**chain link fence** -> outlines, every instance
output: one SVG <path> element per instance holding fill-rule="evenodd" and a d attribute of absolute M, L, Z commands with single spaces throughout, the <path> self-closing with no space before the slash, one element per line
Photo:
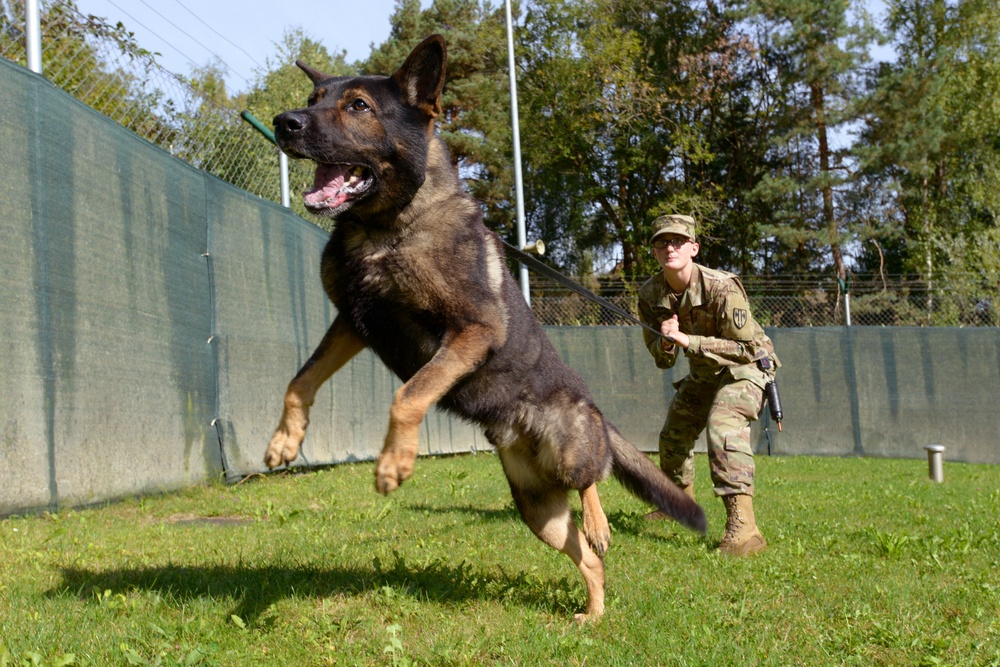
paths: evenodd
<path fill-rule="evenodd" d="M 192 86 L 188 79 L 160 67 L 153 54 L 141 47 L 123 24 L 113 25 L 101 17 L 80 13 L 72 2 L 41 1 L 42 73 L 48 80 L 102 114 L 186 162 L 264 199 L 281 202 L 277 148 L 241 118 L 239 110 L 222 106 Z M 0 1 L 0 56 L 27 66 L 25 14 L 23 0 Z M 306 164 L 290 160 L 289 177 L 291 192 L 302 191 L 312 182 L 312 169 Z M 294 200 L 292 208 L 304 215 L 302 203 Z"/>
<path fill-rule="evenodd" d="M 190 164 L 264 199 L 281 202 L 277 149 L 241 118 L 238 110 L 215 103 L 182 76 L 163 69 L 152 54 L 139 46 L 123 24 L 110 25 L 105 19 L 80 13 L 72 2 L 53 0 L 41 2 L 43 74 L 53 83 L 106 116 Z M 854 275 L 847 285 L 851 324 L 877 326 L 997 326 L 1000 288 L 968 287 L 984 283 L 976 277 L 948 275 L 948 282 L 935 284 L 904 276 Z M 765 326 L 797 327 L 847 324 L 848 304 L 843 287 L 831 276 L 806 276 L 763 278 L 743 276 L 755 317 Z M 531 307 L 543 323 L 554 325 L 631 325 L 628 321 L 548 279 L 531 276 Z M 26 66 L 24 8 L 22 0 L 0 0 L 0 56 Z M 628 312 L 637 313 L 636 292 L 643 281 L 593 280 L 584 284 Z M 289 161 L 290 191 L 300 192 L 312 183 L 312 167 L 303 161 Z M 292 209 L 304 217 L 305 211 L 300 198 L 292 197 Z"/>
<path fill-rule="evenodd" d="M 847 324 L 848 308 L 850 312 L 850 324 L 865 326 L 953 326 L 972 327 L 1000 325 L 997 309 L 998 290 L 990 291 L 986 289 L 968 291 L 944 286 L 934 286 L 915 278 L 900 276 L 852 275 L 846 285 L 849 300 L 838 281 L 830 276 L 758 277 L 747 276 L 743 278 L 754 316 L 763 326 L 786 327 L 835 326 Z M 629 326 L 631 322 L 548 279 L 531 276 L 531 307 L 543 324 Z M 644 281 L 591 280 L 588 287 L 620 308 L 637 315 L 637 291 Z"/>

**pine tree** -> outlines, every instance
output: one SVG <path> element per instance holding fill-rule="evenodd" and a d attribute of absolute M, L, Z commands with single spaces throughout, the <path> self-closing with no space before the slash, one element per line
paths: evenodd
<path fill-rule="evenodd" d="M 845 216 L 838 209 L 853 167 L 849 142 L 845 141 L 847 130 L 860 114 L 854 101 L 859 93 L 863 65 L 868 61 L 868 46 L 876 34 L 862 9 L 848 0 L 759 0 L 752 4 L 751 22 L 755 25 L 762 55 L 774 80 L 775 110 L 778 116 L 769 157 L 769 174 L 754 191 L 755 196 L 772 207 L 775 223 L 767 228 L 786 249 L 780 260 L 783 270 L 810 271 L 831 269 L 840 280 L 845 278 L 848 270 L 843 248 L 854 236 Z"/>

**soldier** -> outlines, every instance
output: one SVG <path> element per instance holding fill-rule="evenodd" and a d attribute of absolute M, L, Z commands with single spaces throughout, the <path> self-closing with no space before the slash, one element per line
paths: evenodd
<path fill-rule="evenodd" d="M 671 402 L 659 440 L 660 467 L 693 499 L 694 463 L 693 451 L 696 437 L 707 428 L 708 453 L 714 493 L 722 498 L 727 513 L 726 529 L 718 549 L 727 554 L 748 555 L 762 551 L 767 544 L 755 521 L 752 499 L 754 492 L 754 464 L 750 438 L 750 421 L 757 420 L 769 375 L 779 364 L 770 339 L 751 316 L 746 293 L 737 275 L 702 267 L 693 261 L 699 250 L 693 218 L 685 215 L 664 215 L 654 221 L 650 245 L 661 270 L 638 290 L 640 317 L 647 324 L 673 339 L 673 343 L 644 329 L 645 343 L 659 368 L 672 368 L 681 349 L 689 360 L 690 374 L 675 384 L 677 392 Z M 651 520 L 664 518 L 659 511 L 645 516 Z"/>

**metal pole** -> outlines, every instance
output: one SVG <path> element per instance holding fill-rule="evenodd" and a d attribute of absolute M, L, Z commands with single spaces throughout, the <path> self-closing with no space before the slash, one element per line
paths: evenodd
<path fill-rule="evenodd" d="M 281 199 L 281 205 L 287 208 L 290 208 L 289 180 L 288 161 L 287 155 L 279 150 L 279 165 L 280 177 Z"/>
<path fill-rule="evenodd" d="M 32 71 L 41 74 L 42 72 L 42 57 L 39 0 L 27 0 L 25 4 L 26 14 L 26 41 L 27 63 L 28 68 Z"/>
<path fill-rule="evenodd" d="M 845 314 L 845 322 L 847 327 L 851 327 L 850 300 L 849 290 L 850 284 L 850 277 L 849 275 L 844 279 L 837 278 L 839 287 L 844 292 Z"/>
<path fill-rule="evenodd" d="M 510 0 L 505 0 L 510 94 L 512 136 L 513 149 L 517 231 L 517 247 L 523 249 L 526 245 L 526 236 L 523 197 L 518 114 L 512 19 Z M 528 269 L 525 264 L 519 263 L 519 279 L 525 300 L 530 307 L 530 298 Z"/>
<path fill-rule="evenodd" d="M 281 205 L 290 209 L 289 183 L 288 160 L 287 156 L 279 149 L 279 167 L 281 198 Z M 241 113 L 241 117 L 273 144 L 276 145 L 276 140 L 273 132 L 246 109 Z"/>
<path fill-rule="evenodd" d="M 943 474 L 943 454 L 946 448 L 942 445 L 932 444 L 924 447 L 928 455 L 929 478 L 933 481 L 938 483 L 942 483 L 944 479 Z"/>

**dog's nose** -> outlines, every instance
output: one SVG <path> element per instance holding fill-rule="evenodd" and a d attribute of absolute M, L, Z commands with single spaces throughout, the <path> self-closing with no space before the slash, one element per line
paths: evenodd
<path fill-rule="evenodd" d="M 305 130 L 308 124 L 308 117 L 304 114 L 293 111 L 289 111 L 276 116 L 272 121 L 276 131 L 279 133 L 294 134 L 299 133 Z"/>

